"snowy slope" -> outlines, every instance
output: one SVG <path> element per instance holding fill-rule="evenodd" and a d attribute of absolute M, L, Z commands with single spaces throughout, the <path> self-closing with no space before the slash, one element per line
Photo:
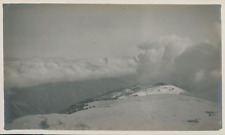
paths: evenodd
<path fill-rule="evenodd" d="M 38 129 L 42 128 L 51 129 L 64 129 L 68 130 L 75 129 L 109 130 L 215 130 L 221 128 L 221 107 L 211 102 L 205 100 L 187 96 L 179 95 L 157 95 L 153 96 L 145 96 L 139 97 L 129 98 L 125 100 L 119 100 L 97 101 L 91 103 L 90 106 L 96 106 L 85 110 L 81 111 L 71 114 L 60 114 L 38 115 L 33 115 L 27 116 L 17 119 L 11 124 L 7 126 L 8 128 L 19 129 Z"/>
<path fill-rule="evenodd" d="M 109 99 L 120 99 L 127 98 L 135 96 L 144 96 L 148 95 L 163 94 L 189 94 L 188 92 L 184 90 L 172 85 L 162 84 L 152 85 L 146 84 L 144 85 L 135 85 L 131 87 L 125 88 L 121 90 L 114 91 L 107 94 L 105 94 L 97 98 L 98 100 Z"/>
<path fill-rule="evenodd" d="M 171 85 L 162 85 L 164 86 L 160 86 L 148 88 L 142 90 L 134 93 L 130 95 L 136 96 L 134 95 L 141 96 L 149 95 L 160 94 L 185 94 L 189 93 L 175 86 Z"/>
<path fill-rule="evenodd" d="M 164 85 L 162 86 L 156 86 L 144 89 L 135 90 L 132 88 L 127 88 L 119 91 L 115 91 L 102 96 L 96 100 L 90 100 L 74 106 L 77 108 L 69 108 L 74 111 L 66 112 L 72 114 L 59 114 L 37 115 L 32 115 L 19 118 L 15 120 L 10 124 L 6 125 L 6 129 L 55 129 L 78 130 L 217 130 L 221 128 L 221 106 L 206 100 L 185 95 L 180 95 L 187 92 L 174 86 L 170 85 Z M 111 97 L 117 95 L 117 99 L 108 99 Z M 73 110 L 79 108 L 83 108 L 78 111 Z M 124 94 L 120 95 L 122 93 L 126 93 Z M 119 98 L 123 97 L 123 99 Z"/>
<path fill-rule="evenodd" d="M 177 94 L 188 95 L 189 93 L 177 87 L 172 85 L 168 85 L 163 83 L 159 83 L 154 85 L 150 84 L 137 84 L 130 87 L 123 88 L 109 92 L 97 97 L 88 99 L 77 103 L 70 106 L 68 108 L 61 112 L 62 113 L 66 113 L 70 114 L 78 111 L 87 109 L 92 107 L 93 106 L 89 106 L 90 102 L 96 101 L 109 100 L 116 100 L 121 99 L 132 98 L 136 96 L 143 96 L 159 94 Z"/>

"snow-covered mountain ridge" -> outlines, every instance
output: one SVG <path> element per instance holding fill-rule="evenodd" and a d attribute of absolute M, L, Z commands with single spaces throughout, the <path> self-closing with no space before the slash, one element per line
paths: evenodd
<path fill-rule="evenodd" d="M 177 87 L 172 85 L 165 85 L 161 86 L 157 86 L 149 88 L 146 88 L 142 90 L 132 93 L 130 96 L 144 96 L 148 95 L 161 94 L 188 94 L 188 92 Z M 126 89 L 126 91 L 129 91 L 129 89 Z M 119 97 L 122 98 L 123 98 L 123 96 Z"/>
<path fill-rule="evenodd" d="M 158 83 L 153 85 L 149 84 L 141 85 L 140 84 L 134 85 L 133 86 L 121 89 L 107 93 L 97 98 L 99 100 L 107 98 L 112 99 L 118 99 L 127 98 L 135 96 L 143 96 L 159 94 L 188 94 L 188 92 L 184 90 L 173 85 L 169 85 L 162 83 Z"/>
<path fill-rule="evenodd" d="M 157 95 L 166 94 L 178 94 L 176 95 L 184 94 L 188 95 L 189 94 L 188 92 L 173 85 L 169 85 L 162 83 L 158 83 L 153 85 L 151 84 L 137 84 L 130 87 L 118 89 L 119 90 L 112 91 L 102 95 L 95 98 L 91 98 L 77 103 L 70 106 L 70 107 L 60 113 L 66 113 L 70 114 L 81 110 L 85 110 L 91 108 L 96 106 L 90 106 L 91 102 L 97 101 L 108 100 L 117 100 L 135 97 L 138 96 L 143 96 Z"/>
<path fill-rule="evenodd" d="M 189 96 L 188 92 L 172 85 L 160 84 L 154 85 L 149 84 L 145 85 L 133 85 L 133 86 L 109 92 L 105 94 L 74 104 L 59 114 L 54 114 L 32 115 L 21 117 L 6 125 L 6 129 L 40 129 L 85 130 L 217 130 L 221 128 L 222 124 L 222 111 L 221 106 L 213 102 L 198 98 Z"/>

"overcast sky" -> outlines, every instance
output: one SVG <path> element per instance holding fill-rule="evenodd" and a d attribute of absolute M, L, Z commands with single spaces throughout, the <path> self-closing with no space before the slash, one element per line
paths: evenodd
<path fill-rule="evenodd" d="M 204 41 L 219 42 L 218 33 L 220 33 L 220 6 L 195 6 L 191 5 L 187 6 L 165 5 L 95 5 L 48 5 L 44 4 L 26 5 L 21 4 L 17 5 L 4 5 L 4 57 L 25 58 L 39 57 L 43 58 L 56 57 L 61 57 L 70 59 L 89 58 L 96 58 L 116 56 L 135 56 L 139 54 L 141 50 L 137 46 L 144 43 L 166 35 L 178 35 L 182 37 L 187 37 L 191 40 L 196 43 Z"/>
<path fill-rule="evenodd" d="M 4 55 L 5 59 L 4 68 L 4 78 L 6 88 L 19 87 L 26 87 L 48 83 L 52 83 L 111 77 L 118 77 L 132 74 L 136 74 L 139 81 L 144 82 L 165 82 L 169 84 L 174 84 L 201 97 L 212 100 L 217 101 L 221 99 L 221 31 L 220 6 L 216 5 L 147 5 L 43 5 L 4 5 Z M 58 58 L 73 59 L 83 59 L 78 61 L 67 61 Z M 32 58 L 44 58 L 37 62 Z M 7 60 L 13 59 L 18 59 L 12 62 Z M 127 57 L 120 58 L 123 56 L 133 56 Z M 23 60 L 30 59 L 29 62 Z"/>

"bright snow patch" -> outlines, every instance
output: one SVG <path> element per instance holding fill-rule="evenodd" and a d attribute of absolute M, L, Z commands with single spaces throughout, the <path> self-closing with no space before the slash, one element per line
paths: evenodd
<path fill-rule="evenodd" d="M 160 94 L 187 94 L 187 92 L 175 86 L 171 85 L 165 85 L 161 86 L 158 86 L 144 89 L 140 91 L 136 92 L 131 95 L 135 96 L 143 96 L 147 95 Z"/>

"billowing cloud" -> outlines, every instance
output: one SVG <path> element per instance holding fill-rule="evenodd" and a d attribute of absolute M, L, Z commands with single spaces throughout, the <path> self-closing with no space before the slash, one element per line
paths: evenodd
<path fill-rule="evenodd" d="M 71 81 L 80 81 L 90 79 L 95 79 L 109 77 L 119 77 L 132 74 L 138 74 L 138 80 L 142 82 L 148 82 L 155 83 L 162 82 L 176 85 L 184 89 L 197 96 L 212 100 L 220 100 L 221 94 L 221 42 L 211 42 L 205 41 L 201 43 L 195 44 L 187 37 L 181 37 L 174 35 L 168 35 L 155 40 L 149 41 L 139 45 L 138 48 L 144 52 L 138 55 L 138 57 L 109 58 L 97 59 L 68 60 L 52 59 L 41 59 L 37 60 L 33 59 L 29 60 L 6 60 L 4 64 L 5 87 L 8 88 L 18 87 L 16 88 L 27 87 L 47 83 L 51 83 Z"/>
<path fill-rule="evenodd" d="M 168 36 L 162 37 L 157 40 L 146 43 L 139 46 L 140 49 L 144 50 L 144 53 L 140 54 L 139 57 L 140 64 L 138 69 L 139 77 L 141 81 L 159 82 L 163 82 L 175 84 L 185 89 L 198 96 L 212 100 L 220 100 L 221 88 L 221 45 L 215 45 L 211 43 L 207 42 L 203 42 L 199 44 L 195 44 L 191 42 L 189 38 L 184 38 L 172 35 L 173 36 Z"/>
<path fill-rule="evenodd" d="M 159 79 L 163 77 L 160 76 L 167 76 L 167 75 L 172 69 L 174 65 L 174 60 L 184 52 L 186 48 L 192 46 L 193 44 L 190 39 L 186 38 L 183 38 L 173 35 L 169 36 L 165 36 L 153 41 L 149 41 L 149 43 L 146 43 L 139 45 L 139 48 L 146 51 L 138 56 L 140 61 L 140 63 L 138 71 L 141 75 L 142 79 L 146 80 L 150 80 L 149 79 L 150 76 L 151 80 L 159 81 Z"/>
<path fill-rule="evenodd" d="M 188 48 L 180 57 L 176 58 L 175 63 L 173 74 L 174 76 L 178 76 L 173 80 L 178 83 L 183 87 L 189 90 L 193 93 L 199 95 L 197 96 L 202 96 L 208 99 L 215 100 L 221 100 L 221 77 L 222 79 L 221 70 L 221 45 L 216 45 L 218 46 L 208 43 L 202 43 Z"/>
<path fill-rule="evenodd" d="M 46 60 L 47 59 L 33 60 L 35 59 L 23 61 L 18 60 L 10 61 L 6 61 L 4 64 L 4 71 L 5 87 L 8 88 L 16 87 L 18 88 L 23 87 L 27 87 L 47 83 L 61 82 L 72 81 L 78 81 L 88 79 L 94 79 L 106 77 L 118 77 L 126 75 L 133 74 L 136 72 L 137 64 L 138 64 L 136 58 L 127 57 L 125 58 L 107 58 L 96 60 L 73 60 L 75 61 L 69 60 L 56 60 L 52 59 Z"/>

